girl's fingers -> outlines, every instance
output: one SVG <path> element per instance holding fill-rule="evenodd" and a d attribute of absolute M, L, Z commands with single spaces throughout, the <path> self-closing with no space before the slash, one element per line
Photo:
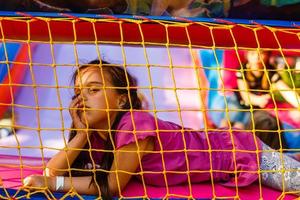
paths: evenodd
<path fill-rule="evenodd" d="M 77 114 L 75 113 L 79 110 L 77 109 L 80 108 L 82 98 L 80 97 L 76 97 L 71 103 L 69 107 L 69 111 L 71 115 Z"/>
<path fill-rule="evenodd" d="M 75 96 L 72 98 L 71 105 L 74 104 L 78 103 L 78 102 L 82 101 L 82 95 L 78 95 L 76 96 Z"/>
<path fill-rule="evenodd" d="M 80 112 L 81 114 L 80 109 L 84 108 L 83 107 L 83 105 L 82 98 L 78 96 L 79 97 L 73 98 L 75 99 L 71 102 L 69 111 L 73 121 L 74 127 L 77 128 L 83 129 L 87 127 L 86 126 L 82 121 L 82 120 L 80 116 Z"/>
<path fill-rule="evenodd" d="M 77 105 L 75 104 L 78 104 L 78 102 L 80 102 L 82 98 L 79 96 L 76 97 L 72 100 L 70 105 L 69 108 L 73 108 Z"/>
<path fill-rule="evenodd" d="M 31 185 L 31 177 L 27 177 L 23 179 L 23 186 L 27 187 Z"/>
<path fill-rule="evenodd" d="M 78 96 L 74 98 L 69 107 L 69 112 L 72 118 L 73 122 L 75 128 L 81 129 L 85 129 L 86 127 L 86 123 L 83 122 L 80 116 L 82 112 L 79 111 L 84 108 L 84 103 L 81 96 Z"/>
<path fill-rule="evenodd" d="M 75 109 L 70 110 L 70 113 L 72 118 L 74 122 L 79 122 L 80 121 L 79 112 L 78 114 L 78 109 L 75 108 Z"/>

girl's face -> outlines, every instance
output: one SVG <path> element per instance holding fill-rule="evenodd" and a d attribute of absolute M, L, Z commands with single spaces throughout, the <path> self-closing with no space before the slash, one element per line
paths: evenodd
<path fill-rule="evenodd" d="M 98 128 L 100 129 L 108 127 L 108 115 L 110 118 L 111 124 L 117 113 L 117 111 L 113 111 L 110 109 L 118 109 L 119 94 L 116 91 L 116 89 L 108 88 L 103 88 L 105 82 L 105 87 L 113 87 L 110 80 L 110 75 L 104 69 L 103 71 L 104 81 L 102 78 L 101 73 L 101 69 L 97 66 L 92 66 L 80 70 L 76 78 L 75 83 L 75 95 L 81 98 L 82 104 L 81 108 L 85 107 L 85 110 L 79 111 L 79 115 L 82 121 L 87 123 L 91 128 Z"/>
<path fill-rule="evenodd" d="M 255 70 L 256 69 L 262 69 L 264 65 L 263 66 L 263 61 L 266 65 L 267 63 L 268 57 L 266 53 L 262 52 L 258 53 L 260 52 L 254 51 L 248 51 L 247 54 L 247 60 L 250 67 L 250 68 Z"/>

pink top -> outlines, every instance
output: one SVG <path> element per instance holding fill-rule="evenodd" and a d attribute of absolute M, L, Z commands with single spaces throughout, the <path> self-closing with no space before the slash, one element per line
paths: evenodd
<path fill-rule="evenodd" d="M 161 186 L 182 184 L 188 182 L 187 166 L 189 166 L 191 182 L 198 182 L 207 181 L 211 179 L 210 169 L 212 169 L 214 181 L 219 181 L 228 186 L 235 186 L 234 170 L 236 163 L 237 177 L 237 186 L 247 186 L 256 180 L 258 176 L 257 171 L 259 167 L 257 160 L 257 150 L 261 150 L 261 142 L 252 134 L 236 130 L 231 133 L 225 130 L 204 132 L 206 131 L 195 131 L 191 129 L 184 129 L 180 126 L 174 123 L 157 119 L 147 112 L 141 111 L 136 111 L 132 113 L 133 121 L 130 112 L 124 114 L 118 125 L 114 140 L 117 149 L 125 145 L 135 142 L 135 135 L 138 140 L 142 140 L 148 137 L 154 137 L 154 152 L 146 154 L 142 159 L 142 170 L 139 167 L 138 171 L 143 171 L 143 177 L 146 184 Z M 92 135 L 91 140 L 93 149 L 103 149 L 104 141 L 97 135 Z M 93 158 L 96 164 L 101 164 L 102 152 L 97 152 L 93 151 Z M 233 147 L 232 140 L 233 138 L 236 153 L 232 153 Z M 257 140 L 258 148 L 256 148 L 255 139 Z M 183 150 L 186 144 L 186 155 Z M 212 150 L 209 150 L 209 142 Z"/>

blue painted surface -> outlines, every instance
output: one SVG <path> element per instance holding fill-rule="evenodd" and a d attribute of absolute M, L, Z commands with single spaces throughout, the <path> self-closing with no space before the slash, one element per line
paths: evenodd
<path fill-rule="evenodd" d="M 17 43 L 4 43 L 6 44 L 1 43 L 0 50 L 0 83 L 4 80 L 7 75 L 8 71 L 8 65 L 4 62 L 9 61 L 14 61 L 16 56 L 18 53 L 21 46 L 21 44 Z"/>
<path fill-rule="evenodd" d="M 6 190 L 9 194 L 11 197 L 15 197 L 16 199 L 24 200 L 28 200 L 25 195 L 29 194 L 25 191 L 21 191 L 17 193 L 17 192 L 17 190 L 13 189 L 6 189 Z M 30 195 L 30 199 L 33 200 L 47 199 L 47 195 L 46 197 L 42 192 L 32 195 Z M 90 195 L 81 195 L 81 197 L 85 200 L 92 200 L 96 199 L 96 196 Z M 56 199 L 60 199 L 66 194 L 64 193 L 60 193 L 56 192 L 52 194 L 54 195 Z M 8 197 L 7 196 L 3 188 L 0 188 L 0 195 L 4 197 Z M 81 200 L 76 196 L 72 197 L 63 198 L 66 200 Z M 137 200 L 141 200 L 144 198 L 125 198 L 123 199 Z M 182 200 L 187 198 L 169 198 L 167 199 L 171 199 Z M 209 200 L 209 198 L 201 198 L 201 199 L 202 200 Z M 153 200 L 159 199 L 161 198 L 149 198 Z M 116 197 L 112 199 L 116 200 L 118 199 L 120 199 Z M 14 196 L 16 193 L 18 194 L 15 196 Z M 195 198 L 198 199 L 200 200 L 199 198 Z"/>
<path fill-rule="evenodd" d="M 208 93 L 208 102 L 207 102 L 209 110 L 209 114 L 210 118 L 217 127 L 219 127 L 222 120 L 228 118 L 233 122 L 240 122 L 246 124 L 249 118 L 249 114 L 244 112 L 234 111 L 231 110 L 240 109 L 240 106 L 235 94 L 233 93 L 228 93 L 224 96 L 221 90 L 222 86 L 221 80 L 222 72 L 221 72 L 223 64 L 223 56 L 224 50 L 216 50 L 215 53 L 211 50 L 200 50 L 201 61 L 204 67 L 204 71 L 208 81 L 209 92 Z M 225 110 L 228 109 L 228 111 Z"/>
<path fill-rule="evenodd" d="M 142 17 L 131 15 L 109 15 L 112 17 L 126 19 L 138 19 L 147 18 L 151 20 L 156 20 L 184 22 L 188 21 L 199 22 L 204 22 L 224 24 L 227 22 L 229 23 L 244 24 L 253 25 L 257 24 L 269 26 L 290 27 L 295 28 L 296 26 L 300 26 L 300 22 L 294 21 L 271 20 L 259 20 L 237 19 L 230 19 L 224 18 L 220 19 L 214 18 L 205 18 L 189 17 L 191 18 L 184 17 L 160 16 L 142 16 Z M 64 17 L 71 16 L 83 18 L 90 18 L 103 19 L 107 18 L 107 15 L 91 14 L 68 13 L 62 14 L 63 13 L 40 12 L 26 12 L 22 13 L 20 12 L 4 11 L 0 11 L 0 16 L 13 17 L 27 16 L 40 17 L 60 18 Z"/>
<path fill-rule="evenodd" d="M 27 192 L 22 190 L 17 193 L 17 190 L 13 189 L 6 189 L 6 190 L 10 196 L 11 197 L 15 197 L 16 199 L 27 200 L 26 195 L 28 194 Z M 31 200 L 43 199 L 47 199 L 47 196 L 41 192 L 42 193 L 37 193 L 29 196 Z M 95 199 L 96 199 L 96 197 L 91 195 L 81 195 L 82 198 L 86 200 Z M 58 199 L 62 198 L 65 194 L 66 193 L 59 193 L 57 192 L 52 195 L 54 195 L 56 199 Z M 70 200 L 81 200 L 76 196 L 72 197 L 68 197 L 63 199 Z M 0 192 L 1 196 L 7 197 L 7 196 L 3 188 L 0 188 Z"/>

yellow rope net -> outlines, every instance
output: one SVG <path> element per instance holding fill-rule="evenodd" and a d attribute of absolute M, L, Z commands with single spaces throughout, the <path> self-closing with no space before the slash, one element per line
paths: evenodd
<path fill-rule="evenodd" d="M 272 69 L 280 74 L 286 74 L 285 79 L 289 80 L 289 90 L 281 92 L 294 97 L 293 101 L 289 102 L 293 106 L 277 107 L 274 84 L 268 75 L 266 81 L 271 87 L 267 90 L 259 90 L 254 92 L 269 92 L 274 106 L 260 109 L 273 113 L 279 126 L 280 120 L 280 112 L 293 113 L 298 117 L 299 107 L 299 83 L 296 59 L 300 52 L 299 33 L 298 27 L 276 27 L 257 24 L 236 24 L 228 21 L 204 22 L 196 22 L 178 18 L 172 21 L 143 18 L 127 19 L 104 15 L 101 19 L 63 15 L 53 18 L 31 16 L 20 13 L 16 17 L 0 17 L 0 37 L 5 59 L 0 61 L 1 67 L 6 66 L 8 80 L 0 83 L 0 90 L 9 92 L 0 96 L 9 96 L 8 100 L 0 102 L 1 111 L 11 107 L 12 118 L 12 136 L 18 146 L 11 146 L 2 144 L 0 148 L 5 149 L 15 148 L 18 153 L 17 159 L 19 164 L 0 163 L 0 167 L 6 169 L 20 169 L 20 178 L 21 182 L 28 174 L 23 170 L 29 168 L 44 172 L 48 159 L 44 155 L 44 150 L 62 150 L 58 148 L 51 148 L 43 146 L 43 139 L 40 132 L 47 130 L 60 132 L 66 152 L 67 140 L 63 134 L 72 130 L 65 125 L 64 114 L 68 109 L 62 100 L 60 89 L 74 90 L 74 86 L 59 85 L 58 74 L 58 69 L 74 67 L 79 67 L 81 63 L 78 53 L 78 46 L 87 44 L 95 46 L 94 53 L 100 60 L 102 56 L 98 46 L 109 45 L 120 47 L 123 60 L 122 64 L 112 64 L 126 69 L 130 67 L 142 68 L 146 71 L 145 75 L 149 80 L 149 86 L 138 86 L 138 90 L 150 90 L 148 102 L 151 106 L 143 111 L 152 112 L 157 122 L 157 114 L 164 112 L 177 112 L 180 126 L 185 126 L 183 117 L 181 113 L 185 111 L 194 111 L 203 113 L 202 128 L 207 135 L 209 131 L 219 132 L 220 123 L 212 128 L 208 114 L 215 115 L 225 112 L 224 121 L 228 126 L 230 133 L 234 128 L 230 116 L 230 112 L 248 112 L 252 121 L 252 129 L 246 131 L 254 133 L 255 129 L 253 112 L 258 108 L 250 104 L 246 111 L 242 108 L 231 108 L 226 98 L 229 92 L 246 92 L 246 98 L 250 99 L 250 90 L 247 86 L 244 91 L 234 88 L 230 88 L 224 79 L 224 73 L 235 74 L 240 71 L 242 75 L 238 81 L 246 82 L 248 69 L 243 67 L 246 56 L 241 54 L 251 50 L 258 52 L 259 60 L 263 60 L 263 51 L 271 51 L 276 53 L 275 57 L 282 59 L 284 68 L 280 69 Z M 212 193 L 208 198 L 220 199 L 233 198 L 240 198 L 240 192 L 237 179 L 238 173 L 236 159 L 233 153 L 235 170 L 230 172 L 213 170 L 213 162 L 211 156 L 213 150 L 208 140 L 208 148 L 201 151 L 210 153 L 210 171 L 194 171 L 189 169 L 188 151 L 184 137 L 184 129 L 181 129 L 184 146 L 180 151 L 184 152 L 187 165 L 187 170 L 183 172 L 172 172 L 179 174 L 187 174 L 188 195 L 177 194 L 170 190 L 166 173 L 167 171 L 164 161 L 164 152 L 160 150 L 162 160 L 166 194 L 163 198 L 174 197 L 195 198 L 190 175 L 192 172 L 209 173 L 211 178 L 210 182 Z M 217 194 L 215 186 L 217 182 L 212 178 L 214 172 L 233 173 L 235 178 L 234 195 L 225 196 Z M 176 109 L 162 109 L 156 107 L 154 90 L 172 91 L 176 100 Z M 18 187 L 17 191 L 14 195 L 9 194 L 4 182 L 4 192 L 0 199 L 19 199 L 24 197 L 28 198 L 37 193 L 42 193 L 49 199 L 57 198 L 49 188 L 37 188 L 25 194 L 20 193 L 22 187 Z M 200 104 L 198 110 L 182 108 L 177 92 L 181 90 L 192 90 L 197 92 Z M 196 86 L 192 88 L 177 87 L 178 83 L 174 71 L 177 69 L 193 70 L 196 80 Z M 36 116 L 29 116 L 37 120 L 37 127 L 32 127 L 18 124 L 15 112 L 16 108 L 31 109 L 36 110 Z M 173 87 L 153 86 L 153 75 L 150 71 L 155 68 L 168 69 Z M 37 83 L 34 71 L 34 66 L 43 67 L 50 67 L 53 71 L 54 85 L 45 85 Z M 45 109 L 59 112 L 60 128 L 52 127 L 44 128 L 41 124 L 42 120 L 39 111 Z M 68 54 L 74 54 L 75 63 L 56 63 L 55 45 L 67 45 L 72 46 L 74 52 L 64 52 Z M 35 136 L 40 143 L 40 147 L 32 146 L 21 146 L 16 129 L 24 129 L 38 132 Z M 58 107 L 44 107 L 39 104 L 38 89 L 55 90 Z M 14 60 L 9 59 L 6 47 L 8 43 L 21 43 L 26 50 L 28 59 Z M 29 86 L 33 91 L 35 105 L 31 106 L 16 103 L 17 94 L 13 91 Z M 33 84 L 26 84 L 14 81 L 11 65 L 17 67 L 23 65 L 27 67 Z M 173 63 L 172 48 L 180 48 L 189 51 L 191 62 L 190 66 L 181 66 Z M 44 57 L 50 57 L 51 62 L 35 62 L 32 49 L 34 45 L 49 44 L 51 54 Z M 127 46 L 138 46 L 144 57 L 145 64 L 131 64 L 126 61 L 126 50 Z M 168 59 L 168 65 L 156 63 L 152 63 L 147 51 L 147 47 L 164 48 Z M 27 158 L 22 155 L 22 148 L 31 149 L 39 149 L 41 153 L 41 165 L 33 166 L 22 163 Z M 223 97 L 225 104 L 223 109 L 208 106 L 207 98 L 208 93 L 213 91 L 218 93 Z M 238 66 L 231 66 L 231 63 L 222 62 L 217 55 L 218 50 L 224 50 L 232 54 Z M 278 134 L 280 147 L 277 151 L 281 153 L 282 170 L 278 173 L 285 173 L 282 157 L 284 150 L 280 135 L 284 133 L 282 129 L 276 130 L 265 130 L 265 134 L 272 133 Z M 214 66 L 206 66 L 204 60 L 199 59 L 199 52 L 210 49 L 211 57 L 215 62 Z M 219 84 L 217 88 L 212 88 L 209 77 L 205 77 L 204 71 L 213 71 L 219 76 Z M 135 198 L 148 198 L 149 196 L 143 176 L 144 172 L 131 173 L 131 175 L 141 175 L 141 182 L 143 190 L 143 195 L 136 195 Z M 72 196 L 84 199 L 82 195 L 72 186 L 61 198 Z M 253 172 L 258 174 L 259 199 L 264 199 L 260 170 Z M 260 151 L 255 138 L 257 164 L 260 163 Z M 300 132 L 299 126 L 291 128 L 284 132 Z M 126 198 L 121 192 L 121 187 L 118 181 L 119 197 Z M 264 73 L 268 73 L 268 69 L 265 63 L 262 69 Z M 300 124 L 299 119 L 289 119 L 295 124 Z M 294 192 L 287 192 L 283 190 L 281 197 Z M 72 169 L 70 165 L 67 172 L 72 170 L 85 171 L 82 169 Z M 139 166 L 142 166 L 142 161 L 139 150 Z M 289 58 L 295 59 L 295 63 L 289 63 Z M 162 142 L 157 136 L 159 146 L 162 147 Z M 291 148 L 291 152 L 297 152 L 297 148 Z M 230 152 L 242 151 L 234 148 Z M 70 178 L 72 184 L 71 173 L 66 173 Z M 3 129 L 8 126 L 0 124 Z M 235 142 L 231 135 L 232 145 Z M 103 85 L 104 90 L 110 88 Z M 234 82 L 234 76 L 229 82 Z M 137 133 L 134 126 L 133 133 Z M 87 150 L 91 155 L 91 149 Z M 162 79 L 165 75 L 160 74 Z M 283 189 L 285 183 L 282 181 Z M 157 134 L 161 130 L 156 130 Z"/>

